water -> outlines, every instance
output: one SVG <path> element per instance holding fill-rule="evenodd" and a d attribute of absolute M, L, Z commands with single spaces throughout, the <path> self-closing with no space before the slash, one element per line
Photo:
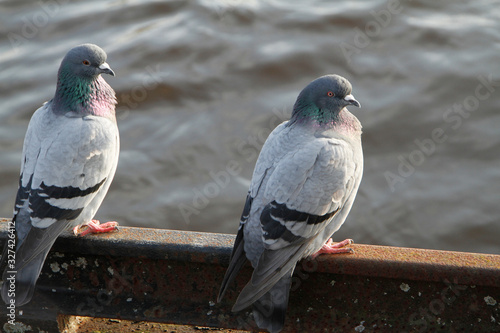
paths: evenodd
<path fill-rule="evenodd" d="M 358 196 L 348 220 L 334 238 L 353 238 L 360 243 L 493 253 L 499 254 L 500 222 L 499 111 L 500 9 L 498 1 L 441 1 L 360 2 L 315 0 L 304 5 L 281 1 L 136 1 L 64 1 L 48 0 L 30 4 L 13 0 L 0 2 L 0 216 L 11 217 L 25 130 L 33 111 L 54 94 L 56 73 L 62 58 L 69 48 L 85 42 L 98 43 L 108 54 L 108 61 L 118 76 L 105 78 L 116 91 L 120 102 L 117 114 L 122 138 L 122 148 L 117 174 L 97 217 L 103 220 L 117 220 L 123 225 L 230 233 L 235 233 L 257 154 L 270 131 L 289 116 L 297 94 L 311 79 L 332 72 L 348 77 L 363 108 L 351 110 L 364 125 L 365 172 Z"/>

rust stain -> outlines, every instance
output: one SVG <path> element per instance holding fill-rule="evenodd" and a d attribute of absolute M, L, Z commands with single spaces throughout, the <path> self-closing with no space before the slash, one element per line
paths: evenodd
<path fill-rule="evenodd" d="M 458 283 L 483 285 L 500 287 L 500 255 L 430 250 L 424 249 L 402 248 L 354 244 L 350 246 L 355 250 L 355 254 L 349 255 L 337 255 L 333 256 L 323 255 L 318 257 L 318 271 L 336 273 L 383 277 L 388 278 L 404 278 L 412 280 L 439 281 L 453 277 L 457 279 Z"/>

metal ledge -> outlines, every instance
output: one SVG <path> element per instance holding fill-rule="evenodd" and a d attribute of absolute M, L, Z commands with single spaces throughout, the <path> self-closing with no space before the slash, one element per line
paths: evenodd
<path fill-rule="evenodd" d="M 256 330 L 250 311 L 231 313 L 230 309 L 238 294 L 250 277 L 251 267 L 245 266 L 221 304 L 215 303 L 218 290 L 229 261 L 234 235 L 228 235 L 141 228 L 121 227 L 118 232 L 77 238 L 66 232 L 57 240 L 46 261 L 32 302 L 16 311 L 16 321 L 31 325 L 33 330 L 64 331 L 63 317 L 82 316 L 248 330 Z M 304 261 L 298 264 L 294 277 L 284 332 L 357 332 L 500 331 L 500 256 L 492 255 L 364 245 L 353 244 L 355 255 L 321 255 L 314 261 Z M 7 233 L 7 223 L 0 223 L 0 241 L 3 247 Z M 1 306 L 1 326 L 7 321 L 6 306 Z"/>

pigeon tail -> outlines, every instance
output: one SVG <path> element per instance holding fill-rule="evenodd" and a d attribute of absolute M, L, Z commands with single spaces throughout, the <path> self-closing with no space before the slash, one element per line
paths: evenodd
<path fill-rule="evenodd" d="M 244 226 L 248 219 L 250 212 L 252 202 L 253 198 L 248 193 L 243 211 L 240 222 L 240 225 L 231 256 L 230 263 L 223 280 L 217 300 L 219 302 L 222 300 L 229 284 L 231 284 L 240 270 L 247 261 L 244 249 L 245 244 L 244 239 Z"/>
<path fill-rule="evenodd" d="M 37 256 L 21 268 L 16 271 L 5 270 L 3 276 L 3 283 L 1 295 L 3 300 L 6 304 L 11 304 L 15 302 L 16 307 L 17 307 L 27 304 L 32 299 L 34 292 L 36 283 L 42 268 L 44 262 L 50 248 L 49 246 L 45 251 L 40 252 Z"/>
<path fill-rule="evenodd" d="M 269 332 L 274 333 L 280 332 L 283 328 L 285 320 L 286 311 L 288 306 L 289 294 L 292 279 L 291 275 L 292 271 L 281 278 L 273 287 L 270 291 L 265 294 L 253 304 L 253 313 L 255 321 L 259 328 L 268 330 Z"/>
<path fill-rule="evenodd" d="M 2 261 L 2 268 L 5 263 L 6 267 L 3 274 L 2 298 L 7 305 L 15 302 L 16 307 L 21 306 L 28 303 L 32 298 L 37 280 L 49 251 L 57 238 L 63 230 L 67 228 L 70 223 L 69 221 L 60 221 L 44 229 L 41 228 L 31 227 L 27 234 L 21 235 L 17 229 L 23 224 L 21 218 L 16 218 L 16 233 L 20 237 L 17 249 L 15 255 L 15 263 L 13 266 L 9 261 L 8 253 L 11 251 L 8 248 L 8 243 L 5 244 Z"/>
<path fill-rule="evenodd" d="M 228 269 L 227 270 L 222 283 L 217 300 L 217 302 L 220 302 L 224 296 L 228 286 L 230 285 L 235 278 L 237 274 L 243 266 L 247 261 L 244 250 L 243 229 L 244 228 L 240 228 L 235 242 L 235 246 L 231 257 L 231 261 Z"/>

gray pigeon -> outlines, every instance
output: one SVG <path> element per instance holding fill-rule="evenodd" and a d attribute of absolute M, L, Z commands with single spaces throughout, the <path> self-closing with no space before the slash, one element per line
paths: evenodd
<path fill-rule="evenodd" d="M 363 159 L 361 141 L 361 123 L 345 107 L 349 105 L 360 106 L 351 94 L 351 84 L 343 77 L 336 75 L 326 75 L 311 82 L 299 95 L 293 109 L 291 119 L 279 125 L 267 139 L 258 158 L 242 215 L 229 266 L 222 283 L 218 301 L 222 299 L 228 287 L 248 258 L 254 269 L 251 280 L 241 292 L 232 310 L 239 311 L 253 304 L 253 314 L 258 326 L 271 332 L 280 332 L 284 325 L 292 274 L 297 262 L 303 258 L 313 257 L 319 253 L 345 253 L 353 250 L 341 247 L 353 241 L 347 240 L 333 245 L 330 238 L 344 222 L 352 206 L 361 181 L 363 169 Z"/>
<path fill-rule="evenodd" d="M 92 220 L 103 200 L 114 176 L 117 165 L 119 150 L 119 137 L 115 114 L 116 97 L 113 90 L 99 74 L 115 74 L 106 62 L 106 53 L 94 44 L 83 44 L 70 50 L 64 58 L 59 69 L 55 96 L 36 111 L 31 118 L 25 138 L 19 184 L 15 205 L 13 220 L 16 229 L 8 232 L 16 237 L 7 241 L 2 257 L 3 265 L 7 264 L 3 277 L 2 298 L 8 304 L 14 301 L 16 306 L 21 306 L 31 300 L 39 274 L 50 248 L 62 231 L 77 224 L 89 224 L 81 234 L 92 232 L 104 232 L 116 229 L 117 223 L 112 221 L 100 226 L 97 220 Z M 15 277 L 15 294 L 10 288 Z"/>

